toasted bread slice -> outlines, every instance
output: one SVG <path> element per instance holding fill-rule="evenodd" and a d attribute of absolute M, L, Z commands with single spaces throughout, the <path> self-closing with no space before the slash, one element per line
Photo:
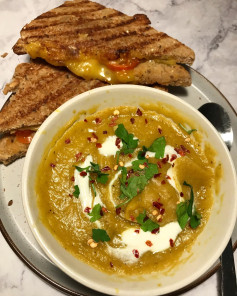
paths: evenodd
<path fill-rule="evenodd" d="M 14 93 L 0 112 L 0 134 L 7 133 L 22 128 L 26 128 L 38 126 L 56 109 L 68 100 L 81 93 L 94 88 L 106 85 L 105 83 L 95 80 L 86 81 L 65 70 L 58 67 L 56 68 L 41 62 L 36 62 L 32 63 L 25 63 L 19 64 L 16 68 L 12 81 L 5 87 L 4 92 L 6 93 L 10 91 Z"/>
<path fill-rule="evenodd" d="M 185 86 L 190 85 L 191 81 L 189 73 L 178 64 L 192 64 L 195 57 L 194 53 L 191 49 L 180 42 L 164 33 L 157 31 L 151 27 L 149 19 L 144 15 L 140 15 L 128 16 L 116 10 L 102 6 L 103 5 L 94 2 L 83 0 L 76 0 L 72 1 L 67 1 L 62 5 L 43 14 L 38 17 L 25 26 L 21 31 L 21 37 L 13 47 L 14 53 L 21 54 L 29 53 L 32 58 L 40 57 L 52 64 L 58 66 L 65 66 L 77 75 L 87 79 L 99 79 L 111 83 L 128 83 L 145 84 L 156 83 L 168 85 L 181 85 Z M 151 67 L 151 61 L 155 68 L 152 74 L 152 78 L 148 75 Z M 135 69 L 140 66 L 146 70 L 141 78 L 140 70 Z M 162 79 L 162 73 L 166 73 L 166 80 Z M 181 79 L 177 78 L 181 73 Z M 176 79 L 172 79 L 175 75 Z"/>

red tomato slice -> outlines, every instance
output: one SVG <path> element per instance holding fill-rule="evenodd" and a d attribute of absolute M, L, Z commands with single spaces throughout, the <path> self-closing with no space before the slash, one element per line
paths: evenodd
<path fill-rule="evenodd" d="M 120 59 L 120 60 L 113 61 L 109 61 L 107 65 L 110 70 L 114 71 L 131 70 L 135 68 L 140 62 L 138 59 L 132 59 L 128 60 L 124 59 Z"/>
<path fill-rule="evenodd" d="M 15 134 L 16 136 L 16 140 L 21 143 L 25 144 L 29 144 L 32 140 L 34 133 L 32 130 L 17 130 Z"/>

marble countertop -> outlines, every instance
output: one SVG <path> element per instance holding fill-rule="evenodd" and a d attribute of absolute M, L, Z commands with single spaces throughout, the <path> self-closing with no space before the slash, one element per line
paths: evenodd
<path fill-rule="evenodd" d="M 147 14 L 155 28 L 166 33 L 191 47 L 196 52 L 196 59 L 192 67 L 197 70 L 214 84 L 225 96 L 237 112 L 237 102 L 236 98 L 237 90 L 237 79 L 236 70 L 237 62 L 236 58 L 237 38 L 237 1 L 233 0 L 165 0 L 161 1 L 151 0 L 122 0 L 118 1 L 112 0 L 98 0 L 96 1 L 122 11 L 128 14 L 143 13 Z M 47 284 L 24 265 L 7 244 L 2 235 L 0 235 L 0 249 L 1 257 L 0 280 L 0 295 L 18 296 L 33 295 L 42 295 L 46 296 L 51 295 L 61 295 L 63 294 Z M 41 13 L 59 5 L 64 2 L 61 0 L 0 0 L 0 55 L 11 52 L 11 48 L 14 44 L 19 36 L 20 29 L 29 21 Z M 219 295 L 218 272 L 197 287 L 183 294 L 184 296 L 203 295 L 215 296 Z M 0 88 L 2 89 L 4 83 L 10 80 L 15 68 L 9 68 L 7 72 L 1 73 L 0 82 Z M 235 262 L 237 262 L 237 256 L 235 251 Z M 19 63 L 23 58 L 17 58 Z"/>

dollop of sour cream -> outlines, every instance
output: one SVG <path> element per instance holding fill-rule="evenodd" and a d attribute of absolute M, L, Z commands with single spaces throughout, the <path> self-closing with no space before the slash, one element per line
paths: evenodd
<path fill-rule="evenodd" d="M 102 147 L 99 149 L 99 153 L 102 155 L 107 156 L 115 156 L 117 151 L 119 151 L 119 148 L 115 145 L 116 139 L 118 137 L 114 136 L 108 136 L 105 141 L 105 142 L 102 143 Z"/>
<path fill-rule="evenodd" d="M 145 252 L 150 251 L 154 253 L 160 252 L 168 249 L 171 245 L 171 240 L 174 242 L 179 234 L 182 230 L 178 222 L 171 222 L 160 228 L 158 233 L 154 234 L 150 232 L 144 232 L 143 230 L 136 228 L 130 228 L 124 231 L 121 235 L 121 241 L 125 246 L 122 248 L 113 248 L 109 247 L 110 252 L 111 252 L 118 257 L 127 263 L 131 263 L 136 262 L 137 258 L 134 254 L 135 250 L 140 258 Z"/>

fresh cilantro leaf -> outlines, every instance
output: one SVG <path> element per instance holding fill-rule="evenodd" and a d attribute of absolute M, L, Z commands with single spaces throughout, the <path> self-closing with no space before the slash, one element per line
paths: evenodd
<path fill-rule="evenodd" d="M 93 222 L 97 221 L 98 220 L 102 217 L 101 214 L 101 209 L 102 209 L 100 204 L 96 204 L 93 208 L 90 214 L 89 212 L 88 215 L 92 217 L 91 219 L 90 217 L 90 221 Z"/>
<path fill-rule="evenodd" d="M 92 237 L 95 242 L 99 242 L 100 241 L 104 242 L 106 241 L 110 241 L 110 238 L 105 230 L 101 229 L 92 229 Z"/>
<path fill-rule="evenodd" d="M 117 129 L 115 131 L 116 136 L 122 140 L 123 146 L 120 152 L 123 152 L 124 154 L 128 154 L 133 152 L 137 147 L 138 143 L 138 139 L 134 139 L 134 135 L 133 134 L 129 134 L 127 130 L 126 129 L 123 124 L 119 124 Z"/>
<path fill-rule="evenodd" d="M 183 129 L 189 134 L 190 134 L 195 131 L 197 131 L 197 129 L 191 129 L 189 130 L 184 127 L 180 122 L 179 125 L 182 129 Z"/>
<path fill-rule="evenodd" d="M 126 184 L 125 183 L 127 179 L 127 168 L 125 167 L 121 167 L 121 179 L 120 180 L 122 184 Z"/>
<path fill-rule="evenodd" d="M 187 208 L 188 208 L 187 202 L 182 202 L 178 204 L 176 208 L 176 213 L 178 220 L 179 226 L 180 224 L 181 229 L 184 229 L 189 219 L 189 216 L 187 212 Z"/>
<path fill-rule="evenodd" d="M 73 195 L 77 198 L 79 197 L 80 191 L 79 187 L 80 186 L 76 185 L 75 184 L 74 189 Z"/>
<path fill-rule="evenodd" d="M 192 216 L 191 217 L 189 222 L 191 227 L 191 228 L 195 229 L 196 228 L 200 225 L 201 221 L 200 222 L 201 216 L 201 215 L 197 213 L 198 214 L 196 214 Z"/>
<path fill-rule="evenodd" d="M 139 214 L 139 215 L 136 219 L 139 224 L 141 225 L 141 229 L 145 232 L 150 231 L 150 232 L 154 230 L 155 229 L 159 228 L 159 224 L 156 223 L 151 220 L 152 219 L 147 218 L 145 209 L 144 212 Z"/>
<path fill-rule="evenodd" d="M 158 173 L 158 169 L 157 165 L 152 163 L 148 163 L 148 164 L 147 168 L 146 166 L 144 170 L 145 172 L 145 176 L 148 180 L 152 178 L 154 175 Z"/>
<path fill-rule="evenodd" d="M 88 171 L 90 167 L 90 166 L 83 168 L 82 168 L 78 166 L 73 166 L 75 167 L 77 171 L 81 172 L 84 171 L 88 172 Z"/>
<path fill-rule="evenodd" d="M 144 159 L 139 159 L 132 162 L 132 168 L 134 171 L 143 170 L 138 166 L 141 165 L 142 165 L 148 160 Z"/>
<path fill-rule="evenodd" d="M 122 203 L 116 206 L 117 208 L 127 203 L 134 197 L 140 193 L 145 187 L 147 183 L 147 179 L 144 174 L 139 176 L 134 176 L 129 178 L 127 182 L 127 185 L 123 184 L 121 184 L 120 189 L 122 193 L 120 196 L 120 199 L 125 199 L 126 196 L 128 199 Z"/>
<path fill-rule="evenodd" d="M 188 221 L 190 225 L 193 229 L 198 227 L 200 225 L 201 221 L 201 215 L 197 212 L 195 208 L 194 207 L 194 212 L 193 210 L 194 198 L 193 187 L 185 181 L 184 181 L 183 185 L 190 187 L 191 190 L 190 195 L 190 199 L 184 202 L 179 203 L 176 208 L 176 213 L 180 227 L 183 229 L 184 229 Z"/>
<path fill-rule="evenodd" d="M 166 143 L 165 137 L 161 137 L 156 139 L 155 139 L 151 146 L 148 149 L 148 151 L 155 152 L 155 156 L 157 159 L 165 157 L 164 156 L 164 155 Z"/>
<path fill-rule="evenodd" d="M 183 185 L 190 187 L 191 191 L 190 194 L 190 198 L 188 206 L 187 212 L 190 218 L 192 215 L 193 208 L 194 196 L 193 189 L 192 185 L 188 184 L 185 180 L 183 183 Z"/>
<path fill-rule="evenodd" d="M 108 180 L 108 175 L 110 174 L 99 173 L 96 180 L 100 183 L 102 184 L 106 184 L 106 183 Z"/>
<path fill-rule="evenodd" d="M 100 172 L 100 168 L 99 165 L 92 162 L 90 162 L 91 166 L 91 171 L 89 172 L 93 172 L 96 173 Z"/>
<path fill-rule="evenodd" d="M 144 146 L 143 146 L 141 151 L 138 152 L 138 154 L 137 158 L 141 160 L 141 159 L 145 159 L 145 155 L 148 150 L 148 148 Z"/>

